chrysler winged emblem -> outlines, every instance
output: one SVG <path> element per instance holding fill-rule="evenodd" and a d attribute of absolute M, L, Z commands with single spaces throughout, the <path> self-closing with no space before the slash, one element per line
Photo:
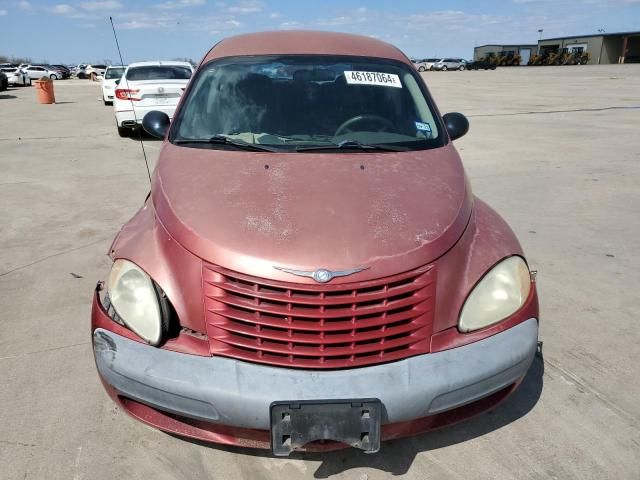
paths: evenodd
<path fill-rule="evenodd" d="M 273 268 L 284 272 L 299 276 L 312 278 L 314 280 L 319 283 L 326 283 L 334 278 L 348 276 L 368 269 L 370 267 L 362 267 L 343 270 L 338 270 L 334 271 L 322 268 L 311 271 L 307 271 L 299 270 L 276 266 L 273 267 Z"/>

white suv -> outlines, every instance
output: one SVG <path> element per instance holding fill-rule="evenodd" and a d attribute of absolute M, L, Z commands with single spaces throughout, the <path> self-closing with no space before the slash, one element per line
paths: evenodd
<path fill-rule="evenodd" d="M 438 58 L 427 58 L 429 59 L 424 59 L 417 62 L 416 63 L 416 67 L 419 72 L 425 72 L 423 71 L 433 70 L 433 65 L 441 59 Z"/>
<path fill-rule="evenodd" d="M 104 65 L 87 65 L 84 71 L 85 77 L 89 78 L 95 81 L 99 77 L 103 77 L 105 73 L 107 67 Z"/>
<path fill-rule="evenodd" d="M 113 102 L 118 132 L 121 137 L 129 136 L 132 131 L 140 126 L 145 115 L 150 111 L 155 110 L 162 111 L 172 119 L 180 98 L 186 87 L 193 73 L 193 66 L 187 62 L 167 61 L 146 62 L 132 63 L 126 69 L 115 90 Z"/>
<path fill-rule="evenodd" d="M 437 71 L 457 70 L 461 70 L 461 71 L 466 69 L 466 61 L 462 59 L 450 58 L 445 58 L 433 64 L 433 69 Z"/>

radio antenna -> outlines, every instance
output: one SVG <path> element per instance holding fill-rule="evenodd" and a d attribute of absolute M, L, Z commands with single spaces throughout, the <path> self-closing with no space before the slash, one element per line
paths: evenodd
<path fill-rule="evenodd" d="M 142 135 L 141 129 L 138 127 L 136 128 L 138 135 L 143 155 L 150 184 L 151 184 L 151 177 L 150 170 L 145 149 L 143 140 Z M 111 24 L 114 37 L 121 64 L 123 67 L 125 66 L 119 44 L 115 28 L 112 17 L 110 15 L 109 19 Z M 131 97 L 130 90 L 127 78 L 124 76 L 124 82 L 125 80 L 127 90 L 129 91 L 128 95 L 127 95 L 130 101 L 136 125 L 138 124 L 137 117 L 133 101 Z"/>

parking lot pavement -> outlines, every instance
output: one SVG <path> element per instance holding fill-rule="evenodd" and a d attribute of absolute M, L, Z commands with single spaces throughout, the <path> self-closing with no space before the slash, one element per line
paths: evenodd
<path fill-rule="evenodd" d="M 640 284 L 640 154 L 637 138 L 640 121 L 640 65 L 623 66 L 508 68 L 485 72 L 424 73 L 442 112 L 456 110 L 470 115 L 471 131 L 457 143 L 475 192 L 496 208 L 512 225 L 539 276 L 543 360 L 538 358 L 518 392 L 495 411 L 446 430 L 385 444 L 380 454 L 366 455 L 353 450 L 280 459 L 255 451 L 201 445 L 176 438 L 141 425 L 116 408 L 102 390 L 92 359 L 89 325 L 90 301 L 96 280 L 104 279 L 110 265 L 105 253 L 117 230 L 142 203 L 150 187 L 137 141 L 118 138 L 111 109 L 101 104 L 99 85 L 88 81 L 56 81 L 57 105 L 36 105 L 34 88 L 11 89 L 0 94 L 0 403 L 0 479 L 15 479 L 265 479 L 333 478 L 362 480 L 394 477 L 415 479 L 478 478 L 640 479 L 640 373 L 640 329 L 637 315 Z M 153 162 L 160 143 L 147 141 L 147 150 Z"/>

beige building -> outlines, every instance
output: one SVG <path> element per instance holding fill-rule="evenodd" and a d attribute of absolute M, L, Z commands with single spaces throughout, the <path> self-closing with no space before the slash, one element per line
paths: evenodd
<path fill-rule="evenodd" d="M 501 52 L 512 52 L 516 55 L 520 55 L 521 59 L 520 64 L 525 66 L 528 62 L 530 57 L 536 53 L 538 48 L 537 44 L 511 45 L 488 44 L 480 46 L 474 48 L 474 60 L 479 60 L 486 57 L 490 54 L 498 55 Z"/>
<path fill-rule="evenodd" d="M 581 49 L 589 54 L 589 64 L 640 63 L 640 30 L 635 32 L 603 33 L 592 35 L 560 37 L 555 38 L 543 39 L 538 42 L 539 51 L 542 52 L 546 50 L 556 50 L 565 48 L 571 50 Z"/>

